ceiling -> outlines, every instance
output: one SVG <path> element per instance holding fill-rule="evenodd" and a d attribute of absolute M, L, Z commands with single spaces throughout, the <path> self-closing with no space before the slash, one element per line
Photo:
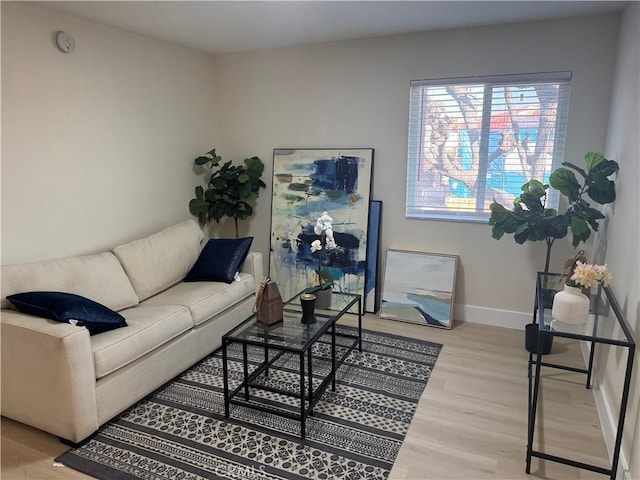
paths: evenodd
<path fill-rule="evenodd" d="M 528 21 L 616 11 L 621 10 L 627 2 L 614 1 L 265 1 L 43 1 L 35 3 L 46 8 L 210 53 L 239 52 L 333 41 L 411 33 L 432 30 Z"/>

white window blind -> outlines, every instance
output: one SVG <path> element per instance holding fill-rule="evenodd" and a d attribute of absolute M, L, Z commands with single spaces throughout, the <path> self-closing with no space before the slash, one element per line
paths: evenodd
<path fill-rule="evenodd" d="M 494 199 L 508 207 L 520 193 L 522 185 L 533 178 L 548 184 L 549 174 L 562 163 L 567 120 L 571 72 L 566 72 L 541 73 L 449 79 L 412 81 L 410 88 L 410 105 L 406 210 L 406 217 L 471 221 L 486 221 L 490 214 L 489 206 Z M 550 189 L 547 208 L 557 208 L 558 199 L 555 190 Z"/>

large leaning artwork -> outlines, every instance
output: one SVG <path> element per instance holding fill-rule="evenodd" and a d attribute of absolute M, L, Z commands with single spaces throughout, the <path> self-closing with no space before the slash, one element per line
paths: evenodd
<path fill-rule="evenodd" d="M 319 284 L 317 271 L 321 271 L 323 279 L 331 279 L 334 291 L 362 294 L 364 303 L 368 224 L 373 156 L 373 149 L 274 149 L 272 213 L 271 226 L 270 276 L 277 283 L 282 296 L 287 299 L 304 289 Z M 312 252 L 311 243 L 319 238 L 314 232 L 317 220 L 326 211 L 333 219 L 332 226 L 336 248 L 321 252 Z"/>
<path fill-rule="evenodd" d="M 380 317 L 449 329 L 452 327 L 457 256 L 395 250 L 387 250 Z"/>
<path fill-rule="evenodd" d="M 373 200 L 370 203 L 369 222 L 367 250 L 366 282 L 365 291 L 365 312 L 372 313 L 377 313 L 379 306 L 380 295 L 378 285 L 378 260 L 381 229 L 381 216 L 382 202 Z"/>

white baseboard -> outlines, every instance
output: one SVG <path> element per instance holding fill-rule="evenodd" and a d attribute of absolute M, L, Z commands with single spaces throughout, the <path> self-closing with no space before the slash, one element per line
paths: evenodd
<path fill-rule="evenodd" d="M 520 330 L 524 330 L 525 325 L 532 322 L 532 313 L 520 312 L 468 305 L 456 304 L 454 308 L 454 320 L 471 322 L 494 326 L 509 328 Z"/>

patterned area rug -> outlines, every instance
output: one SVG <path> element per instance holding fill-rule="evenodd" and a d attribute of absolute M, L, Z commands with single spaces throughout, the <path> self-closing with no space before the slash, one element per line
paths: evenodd
<path fill-rule="evenodd" d="M 306 440 L 299 439 L 300 425 L 298 421 L 240 406 L 231 406 L 231 419 L 224 419 L 223 384 L 221 351 L 215 352 L 103 427 L 95 437 L 81 447 L 62 454 L 56 461 L 99 479 L 213 479 L 382 479 L 387 478 L 438 356 L 441 345 L 398 336 L 363 330 L 363 351 L 354 350 L 337 372 L 336 390 L 327 389 L 307 421 Z M 285 355 L 278 360 L 276 368 L 270 369 L 268 381 L 293 390 L 299 386 L 299 365 L 297 357 L 292 358 Z M 329 343 L 320 341 L 314 349 L 313 373 L 320 376 L 330 368 Z M 284 410 L 298 411 L 297 399 L 264 391 L 261 400 Z M 230 381 L 239 381 L 242 374 L 241 349 L 237 348 L 230 353 Z M 254 369 L 263 355 L 263 350 L 248 349 Z M 340 326 L 339 329 L 353 334 L 353 328 Z"/>

